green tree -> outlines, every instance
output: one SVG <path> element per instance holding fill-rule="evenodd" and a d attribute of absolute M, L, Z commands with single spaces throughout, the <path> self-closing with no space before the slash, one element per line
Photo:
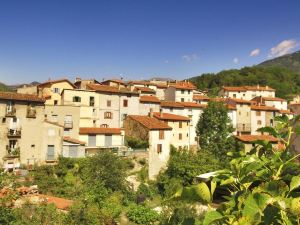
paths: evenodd
<path fill-rule="evenodd" d="M 217 158 L 222 165 L 226 165 L 228 162 L 228 157 L 226 153 L 236 148 L 236 142 L 232 136 L 232 133 L 234 130 L 231 124 L 231 120 L 228 116 L 228 110 L 225 105 L 221 102 L 209 102 L 208 106 L 204 110 L 200 117 L 196 128 L 196 132 L 199 137 L 200 135 L 199 145 L 200 143 L 200 151 L 204 150 L 210 152 L 213 157 Z"/>

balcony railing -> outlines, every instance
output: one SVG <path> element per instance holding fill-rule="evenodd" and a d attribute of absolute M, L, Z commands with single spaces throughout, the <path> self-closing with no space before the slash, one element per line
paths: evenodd
<path fill-rule="evenodd" d="M 10 138 L 20 138 L 21 136 L 21 129 L 8 129 L 7 137 Z"/>
<path fill-rule="evenodd" d="M 64 124 L 64 128 L 71 129 L 73 128 L 73 121 L 65 121 Z"/>
<path fill-rule="evenodd" d="M 238 123 L 236 127 L 236 130 L 239 132 L 251 132 L 251 124 L 246 124 Z"/>
<path fill-rule="evenodd" d="M 27 109 L 27 118 L 36 118 L 36 109 L 30 107 L 28 108 Z"/>
<path fill-rule="evenodd" d="M 12 117 L 16 116 L 16 108 L 13 106 L 8 106 L 6 109 L 6 117 Z"/>
<path fill-rule="evenodd" d="M 20 157 L 20 148 L 18 147 L 12 147 L 6 146 L 7 154 L 6 153 L 5 158 L 16 158 Z"/>

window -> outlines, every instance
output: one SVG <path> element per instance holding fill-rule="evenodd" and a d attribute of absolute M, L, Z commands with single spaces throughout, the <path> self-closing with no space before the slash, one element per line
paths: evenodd
<path fill-rule="evenodd" d="M 157 152 L 159 155 L 162 151 L 162 144 L 157 144 Z"/>
<path fill-rule="evenodd" d="M 109 127 L 108 124 L 101 124 L 100 127 L 103 128 L 108 128 Z"/>
<path fill-rule="evenodd" d="M 88 146 L 91 147 L 95 147 L 96 145 L 96 135 L 88 135 Z"/>
<path fill-rule="evenodd" d="M 123 107 L 128 107 L 128 100 L 123 100 Z"/>
<path fill-rule="evenodd" d="M 257 125 L 261 125 L 262 123 L 261 119 L 260 121 L 259 119 L 257 122 Z"/>
<path fill-rule="evenodd" d="M 162 140 L 164 139 L 164 130 L 159 130 L 159 139 Z"/>
<path fill-rule="evenodd" d="M 173 108 L 170 108 L 170 112 L 173 112 Z"/>
<path fill-rule="evenodd" d="M 32 143 L 31 148 L 35 148 L 35 145 L 33 144 Z"/>
<path fill-rule="evenodd" d="M 261 112 L 260 111 L 256 111 L 256 116 L 261 116 Z"/>
<path fill-rule="evenodd" d="M 54 160 L 55 158 L 55 152 L 54 145 L 48 145 L 47 148 L 47 160 Z"/>
<path fill-rule="evenodd" d="M 90 96 L 89 103 L 90 106 L 94 106 L 95 102 L 94 103 L 95 100 L 93 96 Z"/>
<path fill-rule="evenodd" d="M 182 128 L 182 122 L 179 122 L 179 128 Z"/>
<path fill-rule="evenodd" d="M 236 98 L 236 94 L 233 94 L 233 98 Z"/>
<path fill-rule="evenodd" d="M 179 140 L 182 140 L 182 135 L 183 134 L 179 133 Z"/>
<path fill-rule="evenodd" d="M 111 107 L 111 100 L 107 100 L 107 107 Z"/>
<path fill-rule="evenodd" d="M 241 111 L 239 111 L 239 115 L 241 115 Z"/>
<path fill-rule="evenodd" d="M 181 94 L 184 94 L 185 91 L 183 90 L 181 90 Z"/>
<path fill-rule="evenodd" d="M 58 100 L 54 100 L 54 105 L 58 105 Z"/>
<path fill-rule="evenodd" d="M 78 154 L 78 146 L 76 145 L 72 145 L 74 146 L 69 146 L 69 157 L 74 158 L 76 158 Z"/>
<path fill-rule="evenodd" d="M 73 98 L 73 102 L 81 102 L 81 97 L 77 96 L 74 96 Z"/>
<path fill-rule="evenodd" d="M 184 98 L 181 98 L 181 102 L 184 102 Z"/>
<path fill-rule="evenodd" d="M 58 88 L 54 88 L 53 91 L 55 93 L 60 93 L 60 89 Z"/>
<path fill-rule="evenodd" d="M 188 132 L 187 134 L 187 138 L 189 136 Z"/>
<path fill-rule="evenodd" d="M 6 118 L 2 118 L 2 123 L 6 123 Z"/>
<path fill-rule="evenodd" d="M 190 94 L 190 90 L 188 90 L 188 94 Z"/>
<path fill-rule="evenodd" d="M 107 119 L 112 119 L 112 113 L 110 112 L 105 112 L 104 114 L 104 118 Z"/>

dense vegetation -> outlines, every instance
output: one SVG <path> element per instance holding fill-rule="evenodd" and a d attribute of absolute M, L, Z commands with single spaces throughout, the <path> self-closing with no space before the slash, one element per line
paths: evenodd
<path fill-rule="evenodd" d="M 289 98 L 293 94 L 300 94 L 300 72 L 293 72 L 286 68 L 280 67 L 269 67 L 255 66 L 253 67 L 245 67 L 239 70 L 238 69 L 226 70 L 222 71 L 218 73 L 203 74 L 200 76 L 194 77 L 190 79 L 198 88 L 202 90 L 206 89 L 209 91 L 209 95 L 216 95 L 222 86 L 230 86 L 253 85 L 267 85 L 271 87 L 276 89 L 276 96 L 284 98 Z"/>
<path fill-rule="evenodd" d="M 0 91 L 10 91 L 11 89 L 7 86 L 4 84 L 0 82 Z"/>
<path fill-rule="evenodd" d="M 300 73 L 300 51 L 298 51 L 291 54 L 289 54 L 279 57 L 263 62 L 257 66 L 264 67 L 280 67 L 289 69 L 291 71 L 298 73 Z"/>

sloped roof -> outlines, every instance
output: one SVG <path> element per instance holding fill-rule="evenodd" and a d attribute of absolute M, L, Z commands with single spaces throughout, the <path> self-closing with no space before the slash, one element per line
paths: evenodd
<path fill-rule="evenodd" d="M 276 108 L 271 106 L 259 105 L 252 105 L 251 108 L 251 110 L 264 111 L 278 111 L 280 110 Z"/>
<path fill-rule="evenodd" d="M 135 90 L 138 91 L 150 93 L 155 93 L 155 90 L 152 89 L 148 87 L 135 87 Z"/>
<path fill-rule="evenodd" d="M 76 139 L 69 137 L 63 137 L 63 141 L 64 141 L 75 144 L 83 145 L 87 144 L 86 143 L 77 139 Z"/>
<path fill-rule="evenodd" d="M 165 123 L 153 117 L 148 116 L 134 115 L 129 115 L 128 117 L 136 121 L 145 127 L 150 130 L 171 130 L 172 128 Z"/>
<path fill-rule="evenodd" d="M 208 96 L 202 95 L 193 95 L 193 99 L 196 100 L 209 100 L 210 98 Z"/>
<path fill-rule="evenodd" d="M 181 102 L 181 103 L 184 107 L 191 108 L 204 108 L 208 106 L 206 105 L 193 102 Z"/>
<path fill-rule="evenodd" d="M 140 102 L 147 102 L 156 103 L 160 103 L 161 101 L 155 96 L 140 96 Z"/>
<path fill-rule="evenodd" d="M 279 140 L 280 139 L 273 137 L 275 136 L 269 135 L 242 135 L 240 136 L 235 136 L 237 139 L 243 142 L 252 142 L 260 140 L 264 141 L 265 140 L 271 142 L 278 142 Z"/>
<path fill-rule="evenodd" d="M 121 129 L 119 128 L 108 128 L 92 127 L 81 127 L 79 130 L 79 134 L 121 134 Z"/>
<path fill-rule="evenodd" d="M 195 84 L 194 86 L 191 82 L 187 82 L 183 81 L 181 82 L 172 83 L 171 82 L 170 87 L 173 87 L 177 89 L 188 90 L 192 90 L 196 89 Z"/>
<path fill-rule="evenodd" d="M 95 90 L 96 92 L 100 92 L 115 93 L 120 94 L 118 93 L 133 94 L 137 94 L 138 96 L 138 92 L 132 91 L 130 89 L 126 88 L 120 88 L 113 86 L 104 85 L 94 84 L 86 84 L 87 88 L 91 90 Z"/>
<path fill-rule="evenodd" d="M 166 113 L 155 112 L 153 113 L 154 117 L 155 117 L 160 120 L 164 120 L 179 121 L 190 121 L 190 118 L 188 117 L 178 115 L 174 114 Z"/>
<path fill-rule="evenodd" d="M 162 107 L 177 108 L 181 108 L 185 107 L 179 102 L 169 101 L 162 101 L 161 104 Z"/>
<path fill-rule="evenodd" d="M 38 87 L 52 86 L 50 85 L 57 83 L 66 82 L 70 84 L 73 88 L 77 88 L 76 87 L 72 82 L 71 83 L 68 79 L 64 78 L 63 79 L 51 80 L 45 82 L 38 85 Z"/>
<path fill-rule="evenodd" d="M 223 86 L 222 89 L 226 91 L 239 91 L 244 92 L 249 90 L 254 91 L 274 91 L 276 90 L 268 86 L 261 86 L 257 85 L 255 86 Z"/>
<path fill-rule="evenodd" d="M 0 99 L 9 100 L 22 101 L 31 102 L 35 102 L 44 103 L 45 101 L 45 99 L 43 98 L 41 98 L 36 95 L 28 94 L 24 94 L 13 92 L 0 92 Z"/>

